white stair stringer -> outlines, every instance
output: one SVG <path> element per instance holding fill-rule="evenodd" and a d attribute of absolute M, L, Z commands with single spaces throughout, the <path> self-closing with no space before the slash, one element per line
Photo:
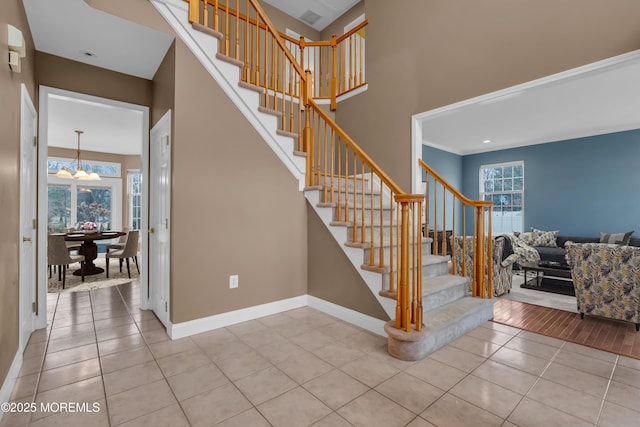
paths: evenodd
<path fill-rule="evenodd" d="M 218 40 L 210 35 L 197 30 L 193 29 L 188 19 L 188 3 L 182 0 L 149 0 L 192 52 L 228 96 L 298 181 L 298 188 L 302 192 L 305 182 L 306 160 L 302 157 L 294 155 L 293 144 L 293 138 L 277 134 L 277 120 L 275 116 L 258 111 L 260 94 L 252 90 L 239 87 L 239 70 L 237 66 L 216 58 L 216 54 L 218 50 Z"/>
<path fill-rule="evenodd" d="M 363 255 L 363 249 L 344 245 L 348 240 L 347 227 L 335 226 L 329 225 L 333 220 L 333 209 L 330 207 L 319 207 L 317 206 L 321 199 L 321 190 L 306 190 L 305 195 L 308 201 L 341 248 L 363 280 L 367 285 L 374 296 L 381 305 L 387 315 L 391 318 L 395 318 L 396 300 L 379 295 L 383 287 L 383 275 L 379 273 L 365 270 L 361 268 Z"/>

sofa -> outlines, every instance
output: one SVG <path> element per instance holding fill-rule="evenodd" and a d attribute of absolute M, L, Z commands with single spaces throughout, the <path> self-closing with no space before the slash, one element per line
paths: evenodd
<path fill-rule="evenodd" d="M 541 246 L 536 244 L 530 246 L 538 252 L 540 260 L 544 262 L 558 263 L 563 266 L 567 266 L 565 245 L 567 242 L 582 243 L 600 243 L 600 237 L 569 236 L 553 235 L 555 238 L 555 246 L 554 248 L 550 234 L 545 246 Z M 640 247 L 640 237 L 630 237 L 629 246 Z M 524 233 L 519 236 L 523 236 L 530 233 Z M 527 238 L 522 239 L 527 243 Z M 554 233 L 552 232 L 544 232 L 547 233 Z"/>
<path fill-rule="evenodd" d="M 576 294 L 577 307 L 582 319 L 585 314 L 592 315 L 635 323 L 636 331 L 640 330 L 640 247 L 598 243 L 580 243 L 566 242 L 566 248 Z"/>
<path fill-rule="evenodd" d="M 513 259 L 508 259 L 505 249 L 505 243 L 506 239 L 501 235 L 493 240 L 492 247 L 493 254 L 492 265 L 492 284 L 494 296 L 499 296 L 510 291 L 512 284 L 512 271 Z M 462 267 L 464 258 L 465 271 L 465 275 L 471 279 L 468 285 L 468 292 L 472 290 L 473 282 L 474 236 L 465 236 L 465 251 L 463 255 L 463 236 L 455 236 L 455 238 L 450 237 L 450 243 L 453 239 L 452 255 L 455 266 L 455 274 L 459 275 L 463 275 Z M 487 246 L 488 242 L 485 238 L 485 249 Z M 485 280 L 487 277 L 485 269 Z"/>

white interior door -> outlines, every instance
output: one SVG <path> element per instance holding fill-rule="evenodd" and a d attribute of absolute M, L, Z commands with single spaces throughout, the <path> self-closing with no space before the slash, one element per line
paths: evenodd
<path fill-rule="evenodd" d="M 34 307 L 36 291 L 36 234 L 37 155 L 36 140 L 37 114 L 24 83 L 22 89 L 21 114 L 21 149 L 20 172 L 20 254 L 19 279 L 20 287 L 19 291 L 20 317 L 20 348 L 24 349 L 28 342 L 31 333 L 34 329 Z"/>
<path fill-rule="evenodd" d="M 169 111 L 163 117 L 151 130 L 150 147 L 150 175 L 149 182 L 150 186 L 149 239 L 149 298 L 152 309 L 163 324 L 167 327 L 169 319 L 170 255 L 170 205 L 171 197 L 170 193 L 171 175 L 171 112 Z"/>

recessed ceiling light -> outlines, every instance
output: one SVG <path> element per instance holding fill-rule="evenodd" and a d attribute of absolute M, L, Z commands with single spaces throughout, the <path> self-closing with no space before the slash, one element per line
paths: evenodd
<path fill-rule="evenodd" d="M 98 56 L 95 53 L 88 51 L 81 50 L 80 52 L 83 56 L 87 57 L 91 57 L 94 58 Z"/>
<path fill-rule="evenodd" d="M 487 139 L 482 142 L 485 144 L 489 143 L 492 141 L 488 139 Z"/>

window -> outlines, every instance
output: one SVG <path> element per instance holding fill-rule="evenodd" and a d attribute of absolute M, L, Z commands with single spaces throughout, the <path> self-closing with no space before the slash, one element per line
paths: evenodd
<path fill-rule="evenodd" d="M 480 199 L 493 202 L 492 228 L 492 234 L 509 233 L 515 231 L 522 232 L 524 228 L 524 161 L 481 166 L 480 171 Z M 485 221 L 488 219 L 485 213 Z"/>
<path fill-rule="evenodd" d="M 122 179 L 110 178 L 104 178 L 100 181 L 79 181 L 59 178 L 50 174 L 48 178 L 48 232 L 60 232 L 68 228 L 79 228 L 81 224 L 87 221 L 95 222 L 100 230 L 119 230 L 121 226 L 122 196 Z"/>
<path fill-rule="evenodd" d="M 141 225 L 141 202 L 142 198 L 141 191 L 141 182 L 142 176 L 139 171 L 128 171 L 128 188 L 129 210 L 129 226 L 133 229 L 140 229 Z"/>
<path fill-rule="evenodd" d="M 119 178 L 121 175 L 120 164 L 118 163 L 91 161 L 82 161 L 81 166 L 86 171 L 95 171 L 102 177 L 112 177 Z M 48 173 L 54 174 L 63 167 L 67 167 L 73 174 L 76 170 L 77 166 L 77 160 L 61 158 L 49 157 L 47 163 Z"/>

